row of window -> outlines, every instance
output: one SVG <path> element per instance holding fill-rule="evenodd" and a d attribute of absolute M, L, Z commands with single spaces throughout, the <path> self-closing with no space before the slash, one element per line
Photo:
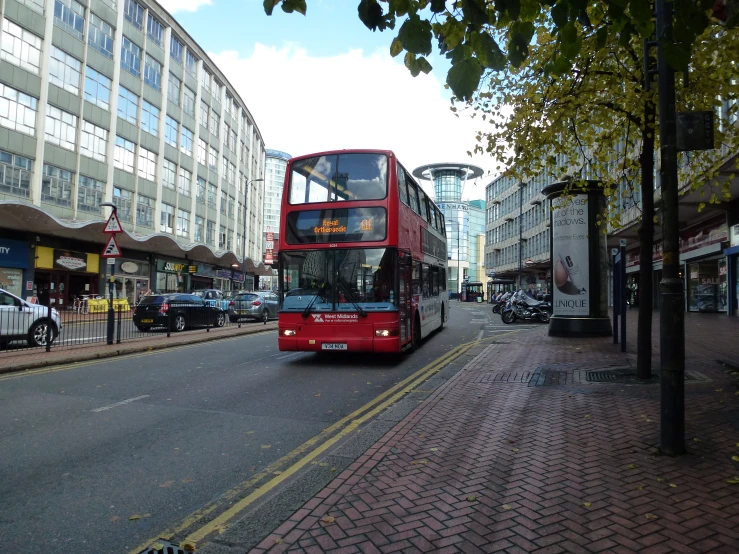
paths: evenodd
<path fill-rule="evenodd" d="M 397 181 L 401 201 L 419 215 L 436 230 L 441 234 L 445 234 L 445 227 L 444 218 L 440 211 L 419 185 L 415 181 L 411 175 L 398 162 L 397 167 Z"/>
<path fill-rule="evenodd" d="M 412 289 L 414 295 L 420 295 L 424 298 L 428 298 L 438 296 L 446 290 L 446 268 L 419 262 L 413 260 L 412 267 Z"/>
<path fill-rule="evenodd" d="M 525 240 L 522 251 L 517 243 L 503 248 L 499 251 L 489 252 L 486 256 L 486 267 L 491 268 L 495 268 L 511 264 L 518 264 L 520 256 L 523 259 L 544 255 L 548 256 L 550 249 L 550 235 L 549 230 L 545 230 Z"/>

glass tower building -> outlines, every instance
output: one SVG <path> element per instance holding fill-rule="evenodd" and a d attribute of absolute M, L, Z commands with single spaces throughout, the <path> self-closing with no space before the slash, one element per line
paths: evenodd
<path fill-rule="evenodd" d="M 433 182 L 436 203 L 444 215 L 447 233 L 447 251 L 448 255 L 447 288 L 453 294 L 458 294 L 461 290 L 461 283 L 465 281 L 483 281 L 485 273 L 483 268 L 484 256 L 480 255 L 480 243 L 484 253 L 484 203 L 480 206 L 480 201 L 471 201 L 463 200 L 464 188 L 468 181 L 481 176 L 483 172 L 481 168 L 469 164 L 447 163 L 435 163 L 418 167 L 413 172 L 415 178 L 429 180 Z"/>

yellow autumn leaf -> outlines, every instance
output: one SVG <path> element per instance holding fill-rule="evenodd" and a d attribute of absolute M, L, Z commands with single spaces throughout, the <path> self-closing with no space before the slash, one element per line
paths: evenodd
<path fill-rule="evenodd" d="M 432 448 L 429 450 L 433 452 L 438 451 L 438 448 Z"/>
<path fill-rule="evenodd" d="M 171 486 L 174 482 L 175 481 L 169 480 L 159 485 L 160 488 L 167 488 Z"/>
<path fill-rule="evenodd" d="M 321 521 L 322 521 L 327 524 L 332 524 L 335 522 L 335 518 L 333 516 L 327 515 L 323 517 Z"/>
<path fill-rule="evenodd" d="M 516 453 L 520 451 L 519 450 L 518 448 L 514 448 L 513 447 L 512 452 Z"/>
<path fill-rule="evenodd" d="M 512 508 L 512 506 L 507 504 L 504 504 L 501 506 L 503 510 L 511 510 Z"/>
<path fill-rule="evenodd" d="M 630 464 L 626 467 L 629 469 L 636 469 L 637 466 L 634 464 Z"/>
<path fill-rule="evenodd" d="M 249 435 L 253 434 L 256 432 L 252 430 L 253 431 L 247 431 L 246 434 Z"/>
<path fill-rule="evenodd" d="M 591 415 L 590 417 L 590 414 L 586 414 L 585 417 L 585 419 L 590 419 Z"/>
<path fill-rule="evenodd" d="M 584 504 L 583 504 L 585 507 L 590 508 L 592 505 L 592 503 L 588 502 L 584 502 Z"/>
<path fill-rule="evenodd" d="M 726 483 L 731 484 L 739 484 L 739 476 L 726 480 Z"/>
<path fill-rule="evenodd" d="M 130 515 L 129 520 L 132 521 L 136 520 L 141 519 L 142 516 L 137 514 L 135 514 L 131 516 Z"/>
<path fill-rule="evenodd" d="M 654 514 L 650 513 L 646 513 L 645 516 L 645 518 L 649 520 L 653 520 L 658 518 L 659 517 Z"/>
<path fill-rule="evenodd" d="M 276 544 L 283 544 L 284 542 L 284 541 L 281 537 L 277 537 L 273 539 L 273 542 Z"/>
<path fill-rule="evenodd" d="M 366 382 L 367 385 L 371 385 L 373 383 L 369 382 Z"/>
<path fill-rule="evenodd" d="M 315 394 L 315 397 L 320 397 L 321 395 L 322 394 L 319 393 Z"/>
<path fill-rule="evenodd" d="M 194 544 L 187 542 L 182 545 L 182 547 L 183 549 L 188 552 L 194 552 L 196 548 Z"/>
<path fill-rule="evenodd" d="M 112 516 L 109 521 L 111 522 L 115 522 L 121 519 L 120 516 L 114 515 L 116 516 Z"/>
<path fill-rule="evenodd" d="M 267 444 L 261 446 L 262 449 L 267 449 L 271 448 L 271 445 Z"/>
<path fill-rule="evenodd" d="M 672 483 L 671 483 L 668 485 L 672 488 L 677 488 L 677 485 Z"/>
<path fill-rule="evenodd" d="M 642 485 L 638 485 L 640 486 L 637 486 L 637 490 L 643 490 L 644 487 Z"/>
<path fill-rule="evenodd" d="M 693 440 L 696 442 L 702 442 L 701 439 L 697 438 L 696 436 Z"/>
<path fill-rule="evenodd" d="M 466 498 L 468 500 L 466 501 L 472 502 L 476 500 L 476 496 L 475 495 L 471 495 Z"/>
<path fill-rule="evenodd" d="M 657 481 L 660 482 L 664 482 L 664 478 L 657 478 Z"/>
<path fill-rule="evenodd" d="M 282 474 L 282 471 L 274 471 L 273 473 L 274 475 L 278 475 Z"/>
<path fill-rule="evenodd" d="M 328 463 L 326 462 L 321 462 L 317 464 L 320 466 L 318 467 L 327 467 L 328 465 Z"/>
<path fill-rule="evenodd" d="M 732 455 L 732 460 L 736 462 L 739 462 L 739 456 L 735 455 L 733 457 Z"/>
<path fill-rule="evenodd" d="M 151 550 L 155 552 L 161 550 L 163 551 L 164 549 L 164 544 L 160 543 L 155 543 L 150 546 Z"/>
<path fill-rule="evenodd" d="M 722 388 L 719 388 L 715 389 L 715 392 L 723 392 L 723 389 Z"/>
<path fill-rule="evenodd" d="M 193 479 L 191 478 L 183 478 L 182 481 L 184 483 L 188 483 L 193 481 Z"/>

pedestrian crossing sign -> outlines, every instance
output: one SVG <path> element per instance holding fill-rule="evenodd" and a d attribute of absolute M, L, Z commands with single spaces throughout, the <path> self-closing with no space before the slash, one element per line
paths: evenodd
<path fill-rule="evenodd" d="M 104 249 L 101 256 L 104 258 L 112 258 L 121 257 L 122 254 L 115 238 L 115 234 L 111 234 L 105 248 Z"/>

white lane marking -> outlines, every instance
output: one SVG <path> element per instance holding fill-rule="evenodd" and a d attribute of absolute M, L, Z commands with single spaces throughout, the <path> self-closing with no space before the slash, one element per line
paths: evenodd
<path fill-rule="evenodd" d="M 113 408 L 133 402 L 139 400 L 149 397 L 151 395 L 143 395 L 140 396 L 121 401 L 110 405 L 98 408 L 91 410 L 93 412 L 100 412 L 112 409 Z"/>
<path fill-rule="evenodd" d="M 481 330 L 478 335 L 476 339 L 476 341 L 480 341 L 483 337 L 484 333 L 485 332 Z"/>
<path fill-rule="evenodd" d="M 292 357 L 294 357 L 304 354 L 301 352 L 299 353 L 292 353 L 280 356 L 275 357 L 276 360 L 279 360 Z"/>

